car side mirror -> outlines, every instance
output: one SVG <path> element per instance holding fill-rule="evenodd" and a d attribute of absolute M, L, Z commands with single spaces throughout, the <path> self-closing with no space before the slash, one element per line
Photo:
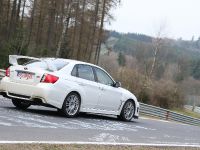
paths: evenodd
<path fill-rule="evenodd" d="M 121 87 L 121 83 L 117 81 L 116 81 L 114 85 L 114 87 L 118 88 Z"/>

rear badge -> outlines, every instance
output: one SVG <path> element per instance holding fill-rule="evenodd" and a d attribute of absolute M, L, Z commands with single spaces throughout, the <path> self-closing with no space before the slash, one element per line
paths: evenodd
<path fill-rule="evenodd" d="M 24 70 L 28 70 L 28 68 L 26 67 L 24 67 Z"/>

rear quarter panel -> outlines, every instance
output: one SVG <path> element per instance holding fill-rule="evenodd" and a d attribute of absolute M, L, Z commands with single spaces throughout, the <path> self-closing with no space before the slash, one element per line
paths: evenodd
<path fill-rule="evenodd" d="M 82 88 L 76 83 L 72 81 L 71 82 L 71 77 L 69 76 L 68 78 L 64 79 L 59 79 L 59 80 L 55 85 L 54 89 L 55 89 L 52 93 L 50 97 L 51 97 L 51 101 L 50 99 L 49 103 L 59 108 L 62 108 L 63 104 L 64 101 L 68 94 L 72 92 L 76 92 L 79 93 L 80 96 L 82 101 L 83 102 L 85 95 L 84 89 Z"/>

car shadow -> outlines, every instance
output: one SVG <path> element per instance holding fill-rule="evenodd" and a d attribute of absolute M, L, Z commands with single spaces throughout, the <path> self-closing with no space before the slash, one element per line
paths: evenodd
<path fill-rule="evenodd" d="M 64 115 L 57 111 L 57 109 L 51 108 L 47 109 L 49 108 L 44 107 L 40 106 L 42 107 L 37 106 L 37 108 L 33 108 L 31 107 L 25 110 L 22 110 L 15 107 L 5 107 L 3 108 L 15 111 L 19 111 L 23 113 L 26 113 L 39 115 L 53 117 L 67 119 L 65 118 L 70 119 L 75 119 L 73 118 L 68 118 L 64 116 Z M 83 113 L 79 113 L 79 115 L 75 118 L 88 119 L 92 119 L 105 120 L 110 121 L 125 122 L 123 121 L 119 120 L 116 116 L 110 115 L 99 114 Z M 132 123 L 132 122 L 137 123 L 137 121 L 133 119 L 131 122 L 126 122 L 127 123 Z"/>

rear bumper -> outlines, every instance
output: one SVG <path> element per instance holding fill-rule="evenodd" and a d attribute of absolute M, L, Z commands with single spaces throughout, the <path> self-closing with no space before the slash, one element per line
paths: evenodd
<path fill-rule="evenodd" d="M 59 98 L 59 96 L 55 96 L 56 91 L 57 91 L 55 87 L 51 84 L 38 83 L 37 85 L 31 85 L 19 83 L 14 82 L 10 81 L 10 79 L 6 77 L 2 79 L 1 82 L 0 86 L 1 86 L 0 92 L 4 97 L 11 98 L 21 99 L 24 100 L 33 101 L 37 100 L 37 101 L 41 100 L 42 103 L 51 105 L 59 108 L 60 106 L 60 104 L 56 103 L 56 98 Z"/>
<path fill-rule="evenodd" d="M 40 97 L 44 99 L 44 101 L 42 102 L 46 103 L 45 100 L 47 99 L 48 93 L 48 89 L 40 86 L 39 84 L 35 85 L 31 85 L 18 83 L 10 81 L 10 79 L 6 77 L 2 79 L 1 84 L 1 91 L 5 93 L 6 93 L 7 96 L 11 98 L 17 98 L 25 100 L 30 100 L 36 97 Z"/>

